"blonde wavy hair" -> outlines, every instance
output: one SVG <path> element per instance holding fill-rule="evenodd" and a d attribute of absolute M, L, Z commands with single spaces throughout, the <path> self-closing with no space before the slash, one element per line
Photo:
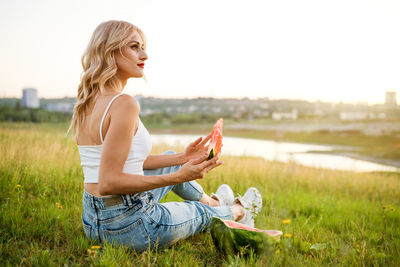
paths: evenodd
<path fill-rule="evenodd" d="M 143 41 L 145 51 L 146 49 L 146 43 L 144 34 L 139 28 L 126 21 L 111 20 L 99 24 L 94 31 L 85 51 L 81 59 L 83 69 L 80 80 L 76 102 L 73 112 L 71 123 L 66 135 L 73 129 L 76 139 L 78 135 L 80 126 L 84 123 L 85 117 L 85 112 L 88 106 L 94 99 L 98 92 L 105 93 L 105 87 L 110 88 L 116 91 L 123 91 L 123 86 L 120 81 L 116 76 L 117 70 L 117 66 L 115 60 L 114 54 L 118 49 L 123 57 L 121 49 L 131 41 L 135 32 L 138 32 Z"/>

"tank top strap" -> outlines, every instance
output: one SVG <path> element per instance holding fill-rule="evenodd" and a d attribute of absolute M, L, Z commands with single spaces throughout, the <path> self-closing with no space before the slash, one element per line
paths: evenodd
<path fill-rule="evenodd" d="M 102 135 L 102 128 L 105 117 L 113 101 L 118 97 L 126 93 L 120 93 L 116 95 L 111 99 L 111 100 L 108 105 L 107 108 L 106 108 L 101 120 L 100 129 L 100 134 L 101 144 L 103 144 L 103 140 L 104 142 Z"/>

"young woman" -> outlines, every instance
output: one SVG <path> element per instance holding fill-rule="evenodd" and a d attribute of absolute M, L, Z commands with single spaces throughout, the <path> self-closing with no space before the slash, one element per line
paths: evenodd
<path fill-rule="evenodd" d="M 83 71 L 70 128 L 74 130 L 84 175 L 83 209 L 82 218 L 85 235 L 100 242 L 106 241 L 125 245 L 138 250 L 156 246 L 168 246 L 179 240 L 195 234 L 205 229 L 213 216 L 242 222 L 254 226 L 252 214 L 257 213 L 261 205 L 261 197 L 255 188 L 250 188 L 243 197 L 234 198 L 232 190 L 226 185 L 220 186 L 215 194 L 207 195 L 195 180 L 203 178 L 205 174 L 223 163 L 217 159 L 219 155 L 207 161 L 206 145 L 211 136 L 199 138 L 188 146 L 183 153 L 168 151 L 160 155 L 149 155 L 152 147 L 150 136 L 139 117 L 140 106 L 134 98 L 122 92 L 129 78 L 143 77 L 144 66 L 147 59 L 145 39 L 142 30 L 127 22 L 114 20 L 101 23 L 95 30 L 83 55 L 82 60 Z M 183 198 L 184 202 L 158 203 L 171 190 Z"/>

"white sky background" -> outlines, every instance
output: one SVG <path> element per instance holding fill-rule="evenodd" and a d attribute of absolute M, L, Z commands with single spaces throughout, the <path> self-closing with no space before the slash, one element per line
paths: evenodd
<path fill-rule="evenodd" d="M 0 0 L 0 97 L 21 97 L 23 87 L 36 87 L 40 97 L 54 97 L 75 96 L 82 68 L 79 60 L 97 24 L 110 19 L 126 20 L 140 27 L 147 36 L 149 58 L 144 69 L 148 82 L 138 79 L 130 79 L 126 88 L 128 92 L 149 96 L 190 98 L 199 96 L 256 98 L 261 97 L 332 101 L 383 103 L 385 90 L 400 91 L 400 1 L 378 0 L 371 1 L 365 0 L 288 0 L 264 1 L 202 0 L 196 1 L 180 0 L 58 1 Z"/>

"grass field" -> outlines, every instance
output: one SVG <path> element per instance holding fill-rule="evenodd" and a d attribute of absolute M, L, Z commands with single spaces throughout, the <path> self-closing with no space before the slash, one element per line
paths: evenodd
<path fill-rule="evenodd" d="M 400 173 L 357 173 L 309 168 L 290 163 L 269 162 L 256 158 L 224 157 L 224 164 L 199 181 L 207 192 L 215 191 L 221 183 L 228 183 L 234 191 L 243 194 L 248 187 L 255 186 L 262 192 L 264 206 L 256 219 L 256 227 L 266 229 L 278 229 L 287 234 L 277 246 L 274 253 L 256 258 L 228 258 L 216 251 L 209 233 L 203 233 L 178 243 L 169 249 L 150 250 L 140 253 L 121 247 L 108 244 L 97 244 L 86 239 L 81 223 L 83 179 L 78 152 L 72 137 L 64 138 L 65 128 L 58 126 L 8 123 L 0 125 L 0 265 L 46 265 L 157 266 L 264 266 L 268 264 L 272 266 L 322 266 L 367 266 L 371 265 L 386 266 L 400 266 Z M 153 153 L 161 153 L 170 147 L 158 146 L 153 148 Z M 164 201 L 175 201 L 180 200 L 171 193 Z"/>

